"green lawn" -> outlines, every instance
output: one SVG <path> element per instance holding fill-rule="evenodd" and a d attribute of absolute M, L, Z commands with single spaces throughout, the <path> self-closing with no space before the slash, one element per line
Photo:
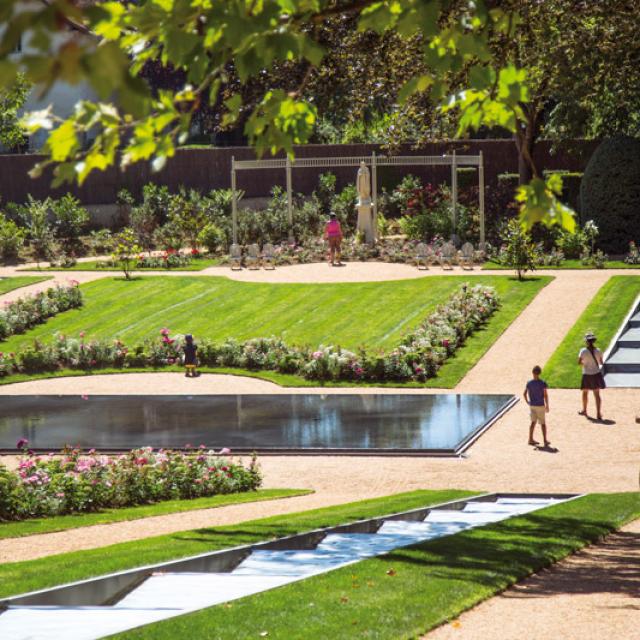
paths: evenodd
<path fill-rule="evenodd" d="M 119 271 L 119 268 L 111 266 L 107 267 L 104 266 L 104 261 L 96 260 L 79 262 L 71 267 L 55 267 L 25 268 L 19 270 L 21 271 Z M 206 268 L 220 264 L 220 258 L 203 258 L 192 261 L 189 265 L 169 269 L 144 267 L 134 269 L 134 271 L 200 271 Z"/>
<path fill-rule="evenodd" d="M 554 506 L 535 513 L 402 549 L 321 575 L 224 605 L 213 607 L 113 636 L 121 640 L 170 640 L 186 637 L 216 639 L 255 638 L 262 634 L 271 639 L 290 639 L 321 640 L 334 637 L 343 640 L 362 638 L 381 639 L 415 638 L 441 624 L 454 619 L 462 612 L 531 574 L 563 558 L 640 515 L 640 493 L 590 495 L 570 503 Z"/>
<path fill-rule="evenodd" d="M 198 498 L 190 500 L 175 500 L 162 502 L 154 504 L 115 509 L 105 509 L 100 512 L 76 514 L 46 518 L 38 518 L 17 522 L 0 522 L 0 539 L 12 538 L 61 531 L 83 527 L 124 521 L 204 509 L 214 508 L 237 504 L 287 498 L 312 493 L 312 490 L 264 489 L 263 490 Z"/>
<path fill-rule="evenodd" d="M 89 550 L 61 554 L 30 561 L 0 564 L 0 597 L 5 597 L 113 572 L 260 541 L 354 521 L 427 506 L 470 496 L 478 493 L 451 489 L 439 491 L 421 490 L 320 509 L 244 522 L 236 525 L 206 528 L 153 537 Z"/>
<path fill-rule="evenodd" d="M 612 340 L 630 309 L 635 299 L 640 293 L 640 278 L 633 276 L 613 276 L 598 292 L 544 367 L 543 376 L 551 386 L 563 388 L 579 388 L 581 379 L 581 369 L 577 363 L 578 352 L 584 345 L 584 336 L 587 331 L 593 331 L 598 337 L 597 345 L 604 351 Z"/>
<path fill-rule="evenodd" d="M 502 305 L 484 329 L 473 335 L 455 357 L 449 360 L 431 386 L 453 387 L 549 280 L 546 276 L 519 282 L 508 276 L 437 276 L 389 282 L 322 284 L 273 284 L 237 282 L 224 277 L 177 276 L 168 278 L 140 278 L 130 282 L 110 277 L 82 285 L 86 301 L 82 308 L 63 313 L 22 335 L 14 336 L 2 345 L 4 350 L 20 351 L 36 339 L 44 341 L 52 340 L 56 334 L 76 335 L 83 330 L 88 337 L 118 337 L 130 344 L 157 335 L 161 327 L 169 327 L 172 331 L 219 340 L 229 337 L 245 339 L 275 335 L 283 337 L 288 343 L 309 345 L 336 344 L 353 350 L 363 345 L 373 349 L 394 347 L 404 333 L 417 325 L 464 282 L 495 286 L 502 300 Z M 260 374 L 265 378 L 291 385 L 303 384 L 299 377 Z M 22 377 L 14 376 L 9 381 L 18 381 Z"/>
<path fill-rule="evenodd" d="M 8 293 L 16 289 L 51 279 L 51 277 L 25 276 L 16 276 L 18 277 L 0 278 L 0 295 Z"/>
<path fill-rule="evenodd" d="M 578 259 L 568 259 L 563 261 L 560 266 L 545 266 L 541 265 L 537 267 L 537 270 L 553 270 L 557 269 L 566 270 L 582 270 L 595 269 L 593 266 L 585 265 Z M 612 260 L 606 262 L 605 269 L 640 269 L 640 264 L 629 264 L 621 260 Z M 508 267 L 504 265 L 490 261 L 482 265 L 482 270 L 508 270 L 513 271 L 513 267 Z"/>

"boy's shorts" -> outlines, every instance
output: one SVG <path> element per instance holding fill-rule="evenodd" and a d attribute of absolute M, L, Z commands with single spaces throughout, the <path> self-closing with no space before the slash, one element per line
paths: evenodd
<path fill-rule="evenodd" d="M 530 406 L 530 413 L 531 421 L 540 423 L 542 425 L 546 425 L 546 413 L 545 406 Z"/>

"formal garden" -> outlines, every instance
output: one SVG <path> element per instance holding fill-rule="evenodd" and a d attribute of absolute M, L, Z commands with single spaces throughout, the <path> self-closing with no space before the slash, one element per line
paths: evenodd
<path fill-rule="evenodd" d="M 5 1 L 0 12 L 0 637 L 14 640 L 199 639 L 451 638 L 496 640 L 634 636 L 640 527 L 637 391 L 640 385 L 640 96 L 636 7 L 628 2 L 373 0 L 42 2 Z M 583 361 L 585 343 L 598 373 Z"/>

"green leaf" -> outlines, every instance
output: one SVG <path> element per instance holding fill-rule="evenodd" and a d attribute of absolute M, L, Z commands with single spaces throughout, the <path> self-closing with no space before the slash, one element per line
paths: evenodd
<path fill-rule="evenodd" d="M 64 121 L 61 125 L 52 131 L 48 138 L 46 146 L 51 158 L 55 162 L 61 162 L 67 160 L 80 149 L 79 143 L 73 120 L 69 119 Z"/>

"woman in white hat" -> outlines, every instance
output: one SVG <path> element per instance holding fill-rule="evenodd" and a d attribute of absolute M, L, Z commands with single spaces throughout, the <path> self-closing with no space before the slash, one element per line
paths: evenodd
<path fill-rule="evenodd" d="M 604 379 L 601 370 L 603 363 L 603 359 L 602 352 L 595 345 L 596 337 L 593 333 L 589 332 L 585 335 L 585 340 L 586 346 L 581 349 L 579 353 L 578 364 L 582 366 L 582 380 L 581 384 L 582 396 L 582 410 L 578 414 L 587 416 L 588 395 L 590 390 L 593 391 L 595 399 L 598 420 L 602 420 L 601 403 L 601 399 L 600 390 L 606 387 Z"/>

